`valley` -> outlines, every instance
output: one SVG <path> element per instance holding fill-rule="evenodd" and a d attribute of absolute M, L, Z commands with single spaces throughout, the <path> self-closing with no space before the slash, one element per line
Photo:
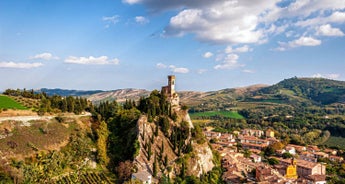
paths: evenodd
<path fill-rule="evenodd" d="M 0 177 L 4 182 L 30 182 L 41 183 L 45 182 L 62 183 L 96 183 L 100 181 L 107 183 L 125 183 L 130 181 L 131 177 L 150 176 L 149 181 L 155 183 L 192 183 L 196 182 L 213 183 L 259 180 L 253 170 L 268 168 L 278 174 L 270 177 L 291 182 L 295 176 L 284 177 L 285 167 L 281 151 L 289 152 L 289 158 L 299 159 L 296 166 L 304 168 L 304 154 L 310 155 L 307 158 L 315 161 L 314 165 L 323 162 L 325 170 L 320 173 L 328 183 L 337 183 L 343 181 L 343 168 L 345 132 L 345 107 L 344 100 L 345 82 L 322 79 L 290 78 L 272 86 L 261 85 L 207 92 L 175 92 L 173 87 L 164 88 L 150 92 L 145 90 L 129 89 L 110 91 L 92 92 L 72 90 L 70 94 L 84 94 L 80 96 L 61 96 L 55 92 L 63 91 L 63 95 L 69 95 L 69 90 L 52 90 L 53 96 L 31 91 L 6 90 L 1 97 L 0 120 L 0 154 L 1 158 Z M 271 130 L 274 139 L 263 133 L 255 134 L 248 132 L 263 132 Z M 305 146 L 305 151 L 290 152 L 290 147 L 298 148 Z M 299 180 L 309 180 L 309 176 L 298 174 Z M 261 159 L 258 165 L 249 158 Z M 241 170 L 245 164 L 252 170 Z M 135 178 L 141 182 L 149 178 Z M 237 171 L 228 165 L 236 165 Z M 326 152 L 335 149 L 335 154 Z M 333 160 L 339 158 L 339 163 Z M 322 158 L 317 155 L 326 155 Z"/>

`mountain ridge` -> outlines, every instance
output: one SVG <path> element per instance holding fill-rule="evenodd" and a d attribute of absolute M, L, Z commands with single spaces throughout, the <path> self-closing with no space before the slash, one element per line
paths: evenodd
<path fill-rule="evenodd" d="M 345 81 L 340 81 L 322 78 L 302 78 L 292 77 L 294 78 L 285 79 L 273 85 L 257 84 L 243 87 L 229 88 L 206 92 L 196 91 L 178 91 L 181 101 L 182 102 L 190 106 L 194 106 L 206 103 L 228 103 L 237 101 L 250 102 L 265 102 L 269 101 L 279 103 L 285 103 L 299 106 L 303 104 L 306 105 L 329 105 L 335 103 L 345 103 Z M 122 103 L 129 99 L 137 101 L 142 97 L 146 97 L 150 94 L 150 90 L 132 88 L 118 89 L 109 91 L 95 90 L 91 91 L 75 90 L 48 89 L 42 88 L 51 93 L 46 94 L 58 94 L 64 96 L 72 95 L 73 96 L 82 96 L 86 97 L 91 101 L 96 104 L 102 101 L 110 101 L 115 100 L 120 103 Z"/>

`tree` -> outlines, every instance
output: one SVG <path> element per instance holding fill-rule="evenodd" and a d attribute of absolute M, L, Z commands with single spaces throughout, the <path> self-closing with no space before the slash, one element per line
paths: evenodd
<path fill-rule="evenodd" d="M 251 151 L 247 149 L 245 149 L 243 155 L 244 157 L 249 158 L 251 154 Z"/>
<path fill-rule="evenodd" d="M 157 169 L 158 165 L 157 167 L 157 161 L 156 154 L 154 159 L 153 166 L 153 176 L 156 177 L 157 176 L 158 168 Z"/>
<path fill-rule="evenodd" d="M 293 155 L 287 152 L 286 152 L 285 153 L 284 152 L 282 156 L 284 159 L 291 158 L 293 157 Z"/>
<path fill-rule="evenodd" d="M 107 155 L 107 142 L 109 134 L 108 127 L 107 129 L 107 124 L 103 121 L 102 121 L 99 126 L 97 130 L 96 129 L 97 135 L 97 139 L 98 157 L 98 161 L 103 164 L 107 165 L 109 163 L 109 159 Z"/>
<path fill-rule="evenodd" d="M 284 148 L 284 144 L 280 142 L 276 142 L 270 145 L 274 150 L 279 150 Z"/>
<path fill-rule="evenodd" d="M 275 165 L 279 163 L 279 161 L 275 158 L 270 158 L 269 157 L 268 162 L 270 165 Z"/>
<path fill-rule="evenodd" d="M 133 165 L 133 163 L 131 161 L 127 160 L 123 162 L 120 162 L 117 168 L 116 167 L 116 172 L 118 177 L 121 182 L 123 182 L 129 179 L 132 173 Z"/>
<path fill-rule="evenodd" d="M 274 148 L 270 146 L 267 147 L 263 149 L 264 153 L 265 156 L 268 157 L 274 154 L 275 152 Z"/>

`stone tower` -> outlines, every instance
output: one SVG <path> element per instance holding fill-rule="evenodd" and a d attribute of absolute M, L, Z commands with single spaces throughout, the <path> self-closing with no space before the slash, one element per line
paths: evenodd
<path fill-rule="evenodd" d="M 168 101 L 173 105 L 179 106 L 179 97 L 175 90 L 175 83 L 176 79 L 175 75 L 169 75 L 168 78 L 168 85 L 162 87 L 162 94 L 166 96 Z"/>
<path fill-rule="evenodd" d="M 169 75 L 168 78 L 168 84 L 169 90 L 171 95 L 175 93 L 175 82 L 176 78 L 175 75 Z"/>

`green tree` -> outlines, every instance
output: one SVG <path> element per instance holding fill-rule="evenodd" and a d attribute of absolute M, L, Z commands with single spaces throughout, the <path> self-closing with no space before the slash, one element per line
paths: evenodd
<path fill-rule="evenodd" d="M 109 161 L 109 159 L 107 155 L 107 142 L 109 134 L 108 127 L 107 129 L 107 125 L 103 120 L 100 124 L 98 129 L 97 130 L 97 139 L 98 157 L 98 161 L 103 164 L 108 165 Z"/>

